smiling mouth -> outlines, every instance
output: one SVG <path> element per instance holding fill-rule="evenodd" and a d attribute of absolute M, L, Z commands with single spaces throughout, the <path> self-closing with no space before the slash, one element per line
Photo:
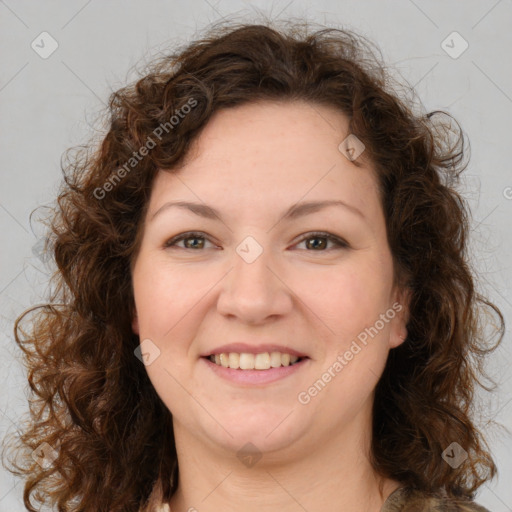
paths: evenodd
<path fill-rule="evenodd" d="M 258 354 L 244 353 L 229 353 L 213 354 L 205 358 L 220 366 L 233 369 L 246 370 L 267 370 L 274 368 L 290 366 L 294 365 L 307 358 L 279 352 L 266 352 Z"/>

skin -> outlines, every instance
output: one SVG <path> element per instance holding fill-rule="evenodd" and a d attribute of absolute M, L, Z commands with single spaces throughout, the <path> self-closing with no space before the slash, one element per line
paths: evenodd
<path fill-rule="evenodd" d="M 375 387 L 385 366 L 389 350 L 401 344 L 406 335 L 407 305 L 405 292 L 394 286 L 392 259 L 375 175 L 369 163 L 357 168 L 337 148 L 349 133 L 346 116 L 331 108 L 300 102 L 261 102 L 217 112 L 200 135 L 178 172 L 159 172 L 153 185 L 140 248 L 132 272 L 136 311 L 131 327 L 141 340 L 150 339 L 161 353 L 146 369 L 156 391 L 172 413 L 180 473 L 179 487 L 171 501 L 172 512 L 196 510 L 202 512 L 243 511 L 378 511 L 389 494 L 400 486 L 399 482 L 377 476 L 368 462 L 371 439 L 371 412 Z M 267 385 L 241 385 L 222 380 L 199 357 L 206 351 L 227 343 L 247 340 L 288 344 L 310 357 L 299 372 Z M 309 389 L 365 329 L 371 326 L 398 301 L 403 307 L 333 379 L 305 405 L 298 401 L 298 393 Z M 300 201 L 341 200 L 360 210 L 362 216 L 344 207 L 329 207 L 292 220 L 279 220 L 285 210 Z M 219 210 L 223 220 L 202 218 L 187 210 L 170 207 L 153 216 L 166 202 L 179 200 L 205 203 Z M 240 257 L 235 248 L 249 235 L 264 249 L 252 264 Z M 250 441 L 262 458 L 249 468 L 237 456 L 237 452 Z M 312 231 L 325 231 L 348 242 L 348 249 L 314 236 L 299 240 Z M 203 232 L 204 239 L 193 237 L 170 248 L 164 244 L 174 236 L 191 230 Z"/>

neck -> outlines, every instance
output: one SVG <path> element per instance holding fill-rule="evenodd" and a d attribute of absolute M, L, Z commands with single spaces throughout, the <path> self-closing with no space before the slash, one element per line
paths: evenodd
<path fill-rule="evenodd" d="M 370 465 L 368 458 L 368 440 L 361 435 L 361 424 L 355 421 L 337 436 L 330 435 L 320 439 L 296 442 L 291 446 L 278 450 L 264 453 L 256 463 L 244 465 L 233 451 L 207 446 L 175 421 L 174 428 L 179 466 L 179 477 L 178 488 L 171 500 L 171 512 L 218 512 L 238 512 L 243 504 L 243 512 L 295 512 L 299 510 L 330 512 L 359 512 L 363 510 L 370 512 L 379 512 L 387 497 L 400 486 L 399 482 L 378 476 Z"/>

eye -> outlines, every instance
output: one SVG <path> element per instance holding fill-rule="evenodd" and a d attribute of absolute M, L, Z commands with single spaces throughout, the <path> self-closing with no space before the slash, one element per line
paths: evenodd
<path fill-rule="evenodd" d="M 204 233 L 198 232 L 186 232 L 188 233 L 183 233 L 166 241 L 164 245 L 165 248 L 176 247 L 183 249 L 189 249 L 196 250 L 203 249 L 207 239 L 204 235 Z M 177 246 L 177 242 L 185 241 L 185 246 Z M 193 243 L 191 244 L 186 244 L 190 239 Z"/>
<path fill-rule="evenodd" d="M 307 249 L 311 249 L 315 252 L 324 252 L 327 248 L 329 242 L 340 248 L 349 248 L 349 244 L 340 238 L 327 232 L 314 232 L 305 234 L 295 245 L 312 240 L 317 241 L 312 244 L 306 244 Z M 176 236 L 166 241 L 163 248 L 176 248 L 183 249 L 200 250 L 205 248 L 205 244 L 208 240 L 204 233 L 200 232 L 187 232 Z M 183 241 L 185 242 L 185 246 L 178 246 L 177 244 Z M 192 243 L 188 245 L 187 241 L 192 241 Z"/>
<path fill-rule="evenodd" d="M 306 243 L 306 247 L 311 249 L 315 252 L 325 252 L 325 251 L 329 241 L 339 248 L 349 248 L 348 243 L 336 236 L 326 232 L 314 232 L 312 233 L 308 233 L 299 240 L 298 244 L 312 240 L 315 241 L 313 244 Z"/>

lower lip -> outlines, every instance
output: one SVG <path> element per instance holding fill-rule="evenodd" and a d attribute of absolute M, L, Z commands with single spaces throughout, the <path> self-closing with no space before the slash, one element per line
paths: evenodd
<path fill-rule="evenodd" d="M 234 383 L 254 385 L 255 384 L 266 384 L 274 382 L 296 373 L 300 371 L 310 359 L 305 358 L 295 364 L 288 366 L 282 366 L 265 370 L 243 370 L 224 367 L 212 362 L 206 357 L 200 358 L 220 377 Z"/>

